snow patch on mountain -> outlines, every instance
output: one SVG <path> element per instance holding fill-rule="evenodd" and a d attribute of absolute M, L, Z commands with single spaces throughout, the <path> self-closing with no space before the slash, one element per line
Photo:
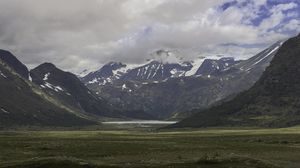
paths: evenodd
<path fill-rule="evenodd" d="M 250 65 L 245 65 L 240 68 L 242 70 L 244 70 L 248 72 L 254 68 L 257 64 L 260 64 L 264 62 L 269 58 L 274 56 L 282 45 L 284 43 L 282 42 L 278 42 L 266 50 L 261 53 L 257 55 L 255 59 L 253 59 Z"/>
<path fill-rule="evenodd" d="M 181 77 L 185 75 L 186 71 L 180 70 L 179 70 L 175 68 L 176 69 L 174 69 L 170 71 L 172 75 L 171 78 Z"/>
<path fill-rule="evenodd" d="M 126 64 L 125 66 L 118 69 L 114 70 L 113 71 L 114 76 L 118 78 L 129 71 L 138 67 L 142 65 L 139 64 Z"/>
<path fill-rule="evenodd" d="M 99 78 L 95 78 L 87 83 L 92 84 L 100 82 L 98 80 L 98 79 Z"/>
<path fill-rule="evenodd" d="M 206 59 L 199 59 L 201 58 L 197 59 L 193 61 L 191 61 L 192 65 L 193 66 L 191 70 L 186 72 L 185 75 L 186 76 L 191 76 L 195 75 L 197 71 L 204 61 Z"/>
<path fill-rule="evenodd" d="M 50 73 L 46 73 L 44 76 L 43 80 L 46 81 L 47 81 L 49 76 L 50 76 Z"/>
<path fill-rule="evenodd" d="M 1 111 L 7 114 L 11 113 L 9 112 L 3 108 L 1 108 Z"/>
<path fill-rule="evenodd" d="M 32 78 L 30 72 L 28 74 L 28 79 L 31 83 L 32 82 Z"/>
<path fill-rule="evenodd" d="M 126 84 L 123 84 L 122 86 L 122 90 L 123 90 L 127 89 Z"/>
<path fill-rule="evenodd" d="M 63 92 L 64 91 L 60 86 L 56 86 L 48 82 L 46 82 L 42 85 L 40 85 L 41 87 L 45 89 L 46 88 L 52 89 L 53 90 L 57 92 Z"/>
<path fill-rule="evenodd" d="M 272 54 L 279 49 L 280 46 L 278 46 L 271 51 L 265 56 L 253 64 L 253 66 L 259 63 L 263 60 L 270 56 Z"/>
<path fill-rule="evenodd" d="M 123 84 L 122 86 L 122 90 L 125 91 L 133 92 L 132 91 L 132 90 L 127 87 L 126 84 Z"/>
<path fill-rule="evenodd" d="M 0 76 L 4 77 L 2 78 L 7 78 L 6 74 L 5 76 L 0 70 Z"/>

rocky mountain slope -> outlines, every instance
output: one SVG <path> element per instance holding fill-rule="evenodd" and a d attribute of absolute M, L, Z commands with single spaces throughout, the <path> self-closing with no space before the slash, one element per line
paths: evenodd
<path fill-rule="evenodd" d="M 132 70 L 121 63 L 108 64 L 99 70 L 100 71 L 105 67 L 118 67 L 110 70 L 109 76 L 100 76 L 87 79 L 83 77 L 83 80 L 89 88 L 97 93 L 99 93 L 111 103 L 123 109 L 134 110 L 141 110 L 156 117 L 164 119 L 172 117 L 179 118 L 186 117 L 191 109 L 206 108 L 216 102 L 221 100 L 230 95 L 238 93 L 251 87 L 259 78 L 282 43 L 278 42 L 250 59 L 242 61 L 237 61 L 232 58 L 222 58 L 218 60 L 207 59 L 201 62 L 202 64 L 195 64 L 194 62 L 174 63 L 172 64 L 155 61 L 141 66 L 135 66 Z M 125 69 L 121 72 L 115 69 Z M 198 69 L 192 66 L 199 65 Z M 111 66 L 116 64 L 121 66 Z M 167 74 L 163 77 L 161 74 Z"/>
<path fill-rule="evenodd" d="M 29 71 L 27 67 L 22 63 L 11 53 L 9 51 L 3 50 L 0 49 L 0 60 L 11 68 L 22 77 L 26 79 L 29 79 Z"/>
<path fill-rule="evenodd" d="M 50 95 L 44 92 L 37 86 L 32 83 L 28 80 L 29 74 L 27 67 L 23 64 L 14 56 L 8 51 L 1 50 L 0 55 L 0 123 L 0 127 L 15 126 L 78 126 L 95 124 L 95 123 L 85 118 L 85 116 L 79 114 L 58 101 Z"/>
<path fill-rule="evenodd" d="M 197 71 L 194 75 L 199 76 L 212 75 L 216 74 L 216 75 L 221 72 L 226 70 L 236 64 L 240 62 L 241 61 L 237 61 L 233 58 L 232 58 L 228 57 L 230 58 L 222 58 L 218 60 L 208 59 L 204 60 L 204 61 Z"/>
<path fill-rule="evenodd" d="M 64 103 L 85 113 L 99 115 L 97 116 L 112 117 L 120 117 L 120 114 L 115 110 L 103 99 L 99 96 L 97 96 L 86 88 L 86 87 L 75 75 L 68 72 L 65 72 L 59 69 L 54 65 L 50 63 L 44 63 L 30 71 L 31 77 L 33 82 L 39 86 L 45 91 Z"/>
<path fill-rule="evenodd" d="M 198 111 L 198 113 L 173 126 L 174 127 L 204 127 L 227 126 L 255 126 L 278 127 L 284 127 L 296 125 L 300 123 L 300 75 L 300 34 L 296 37 L 292 38 L 285 42 L 279 50 L 269 66 L 255 85 L 248 90 L 240 94 L 230 101 L 203 111 Z"/>

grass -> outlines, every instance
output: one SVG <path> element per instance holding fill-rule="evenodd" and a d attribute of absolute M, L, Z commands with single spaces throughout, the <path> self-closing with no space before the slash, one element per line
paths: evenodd
<path fill-rule="evenodd" d="M 278 168 L 298 168 L 300 165 L 300 127 L 292 127 L 294 128 L 274 129 L 221 129 L 193 130 L 181 130 L 170 132 L 162 132 L 108 131 L 5 131 L 0 132 L 0 168 L 7 168 L 99 168 L 106 167 L 117 168 L 126 167 L 173 168 L 197 167 L 206 168 L 222 168 L 226 167 L 241 168 Z"/>

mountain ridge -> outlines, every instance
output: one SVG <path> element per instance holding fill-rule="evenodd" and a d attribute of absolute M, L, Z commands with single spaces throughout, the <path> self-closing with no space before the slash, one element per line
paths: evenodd
<path fill-rule="evenodd" d="M 21 75 L 27 74 L 27 68 L 23 68 L 26 73 L 22 73 L 19 68 L 19 72 L 15 71 L 15 67 L 19 67 L 11 63 L 8 64 L 0 58 L 0 94 L 1 92 L 0 101 L 0 127 L 36 126 L 81 126 L 92 125 L 96 124 L 96 123 L 87 119 L 83 116 L 79 116 L 70 109 L 60 103 L 44 92 L 37 86 L 32 83 L 25 77 Z M 20 63 L 16 58 L 16 57 L 12 55 L 12 58 L 7 58 L 6 54 L 6 59 L 13 59 L 18 66 Z"/>
<path fill-rule="evenodd" d="M 0 49 L 0 59 L 5 63 L 11 67 L 15 71 L 20 75 L 26 79 L 29 79 L 29 71 L 27 67 L 21 62 L 10 52 L 9 51 Z"/>
<path fill-rule="evenodd" d="M 204 68 L 203 74 L 196 74 L 194 69 L 195 75 L 180 76 L 174 77 L 169 76 L 169 77 L 163 80 L 137 80 L 119 78 L 110 82 L 102 83 L 96 83 L 85 82 L 86 86 L 95 92 L 101 93 L 105 98 L 115 106 L 119 106 L 126 109 L 142 110 L 150 114 L 153 114 L 161 119 L 167 119 L 174 116 L 180 116 L 184 117 L 186 115 L 178 114 L 193 109 L 202 108 L 206 108 L 228 96 L 239 92 L 249 88 L 257 81 L 259 77 L 268 65 L 270 61 L 273 57 L 281 43 L 276 43 L 263 51 L 247 60 L 241 61 L 237 61 L 232 58 L 221 58 L 217 60 L 210 60 L 216 63 L 210 64 Z M 138 69 L 142 69 L 146 67 L 151 67 L 151 64 L 146 64 L 140 68 L 138 67 L 134 74 L 138 74 Z M 253 69 L 243 69 L 240 67 L 249 67 L 253 65 Z M 200 65 L 200 61 L 193 65 Z M 196 69 L 201 69 L 201 65 L 200 67 Z M 146 78 L 148 75 L 146 72 Z"/>
<path fill-rule="evenodd" d="M 75 107 L 82 110 L 87 113 L 94 114 L 101 116 L 113 117 L 118 114 L 113 114 L 113 111 L 107 102 L 107 105 L 106 102 L 98 96 L 93 95 L 93 93 L 86 88 L 77 77 L 77 76 L 71 73 L 63 71 L 59 69 L 54 65 L 50 63 L 44 63 L 30 71 L 31 76 L 33 82 L 40 86 L 42 89 L 46 90 L 57 97 L 62 101 L 66 101 L 66 103 L 71 104 Z"/>
<path fill-rule="evenodd" d="M 170 127 L 208 127 L 231 126 L 251 126 L 274 127 L 287 127 L 296 125 L 300 123 L 300 94 L 299 90 L 300 82 L 300 71 L 298 67 L 300 64 L 300 33 L 299 35 L 288 40 L 282 44 L 270 65 L 253 87 L 246 91 L 239 94 L 232 100 L 203 111 L 198 111 L 198 113 Z"/>

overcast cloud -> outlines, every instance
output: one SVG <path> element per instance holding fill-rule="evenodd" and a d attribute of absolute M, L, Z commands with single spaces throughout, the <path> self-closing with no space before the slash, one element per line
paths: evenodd
<path fill-rule="evenodd" d="M 43 62 L 51 62 L 63 69 L 74 72 L 78 72 L 86 68 L 95 69 L 110 61 L 121 61 L 127 63 L 141 63 L 148 59 L 155 50 L 162 49 L 175 50 L 183 57 L 188 60 L 201 56 L 211 56 L 218 55 L 233 56 L 237 58 L 244 59 L 251 56 L 280 39 L 284 39 L 294 35 L 300 31 L 299 1 L 295 0 L 175 0 L 0 0 L 0 48 L 9 50 L 30 67 L 34 67 Z"/>

